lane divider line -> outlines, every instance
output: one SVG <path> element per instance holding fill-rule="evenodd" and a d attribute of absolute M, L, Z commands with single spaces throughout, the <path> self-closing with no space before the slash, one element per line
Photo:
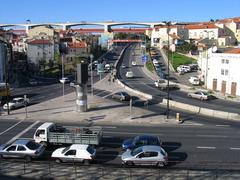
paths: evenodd
<path fill-rule="evenodd" d="M 28 131 L 33 127 L 39 123 L 41 121 L 37 121 L 32 124 L 27 128 L 23 131 L 18 134 L 7 142 L 6 144 L 10 144 L 20 137 Z"/>
<path fill-rule="evenodd" d="M 230 150 L 240 150 L 240 148 L 231 147 Z"/>
<path fill-rule="evenodd" d="M 199 146 L 196 148 L 201 149 L 216 149 L 216 147 L 212 147 L 204 146 Z"/>

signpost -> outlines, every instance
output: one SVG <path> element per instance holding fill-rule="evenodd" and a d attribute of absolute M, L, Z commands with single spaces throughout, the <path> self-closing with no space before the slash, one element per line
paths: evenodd
<path fill-rule="evenodd" d="M 147 55 L 143 55 L 142 58 L 142 62 L 144 63 L 148 61 L 148 56 Z"/>

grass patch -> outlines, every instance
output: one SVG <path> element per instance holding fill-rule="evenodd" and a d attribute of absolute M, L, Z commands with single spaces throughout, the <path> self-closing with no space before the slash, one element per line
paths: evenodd
<path fill-rule="evenodd" d="M 146 62 L 146 66 L 149 71 L 153 72 L 154 70 L 154 66 L 151 60 L 150 60 Z"/>
<path fill-rule="evenodd" d="M 175 70 L 176 70 L 178 66 L 183 65 L 192 64 L 197 63 L 197 60 L 193 58 L 188 57 L 177 53 L 175 52 L 171 53 L 173 52 L 168 52 L 170 53 L 169 56 L 170 61 L 172 64 Z"/>
<path fill-rule="evenodd" d="M 44 71 L 44 75 L 48 77 L 58 77 L 61 72 L 59 68 L 58 67 L 54 67 L 52 68 L 47 69 Z"/>

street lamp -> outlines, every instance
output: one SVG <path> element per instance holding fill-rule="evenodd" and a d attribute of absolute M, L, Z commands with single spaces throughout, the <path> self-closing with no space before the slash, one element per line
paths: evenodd
<path fill-rule="evenodd" d="M 169 69 L 170 69 L 169 66 L 170 65 L 169 60 L 170 59 L 169 54 L 170 49 L 169 34 L 170 30 L 169 26 L 171 25 L 171 22 L 166 22 L 167 28 L 168 41 L 168 45 L 167 58 L 168 58 L 167 65 L 167 71 L 168 75 L 167 82 L 167 107 L 166 116 L 168 120 L 169 116 L 169 110 L 170 112 L 169 105 L 169 97 L 170 93 L 169 88 L 169 76 L 170 78 Z"/>
<path fill-rule="evenodd" d="M 91 94 L 93 97 L 93 58 L 94 58 L 93 54 L 90 55 L 91 65 Z"/>

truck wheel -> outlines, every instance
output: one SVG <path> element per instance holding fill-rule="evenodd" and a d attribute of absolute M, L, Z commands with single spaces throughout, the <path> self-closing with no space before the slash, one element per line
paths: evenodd
<path fill-rule="evenodd" d="M 157 165 L 157 167 L 164 167 L 164 163 L 162 162 L 158 162 Z"/>
<path fill-rule="evenodd" d="M 29 156 L 25 156 L 25 158 L 26 162 L 30 162 L 31 161 L 31 157 Z"/>

